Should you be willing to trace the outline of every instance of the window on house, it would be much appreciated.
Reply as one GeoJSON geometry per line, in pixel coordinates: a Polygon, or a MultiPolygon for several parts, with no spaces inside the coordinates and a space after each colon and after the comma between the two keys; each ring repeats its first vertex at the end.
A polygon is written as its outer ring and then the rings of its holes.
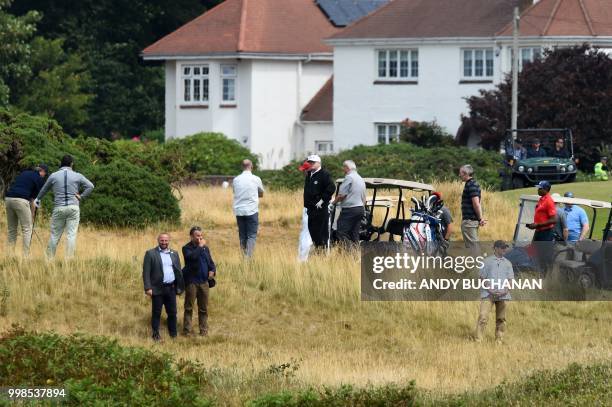
{"type": "Polygon", "coordinates": [[[541,58],[542,52],[540,47],[530,47],[526,48],[520,48],[520,60],[519,62],[521,71],[525,64],[533,62],[538,59],[541,58]]]}
{"type": "Polygon", "coordinates": [[[463,56],[462,60],[463,66],[463,77],[467,79],[489,79],[493,77],[494,69],[494,52],[492,48],[484,48],[480,49],[462,49],[463,56]]]}
{"type": "Polygon", "coordinates": [[[333,142],[331,141],[315,141],[315,149],[317,154],[322,155],[333,153],[333,142]]]}
{"type": "Polygon", "coordinates": [[[190,65],[182,67],[183,91],[183,101],[189,103],[207,103],[209,98],[209,67],[206,65],[190,65]]]}
{"type": "Polygon", "coordinates": [[[388,79],[413,80],[418,78],[418,50],[377,50],[377,73],[378,79],[388,79]]]}
{"type": "Polygon", "coordinates": [[[237,69],[236,65],[221,65],[222,91],[222,103],[231,103],[236,101],[236,85],[237,69]]]}
{"type": "Polygon", "coordinates": [[[376,127],[378,143],[381,144],[387,144],[399,142],[400,129],[400,125],[396,123],[389,124],[377,124],[376,127]]]}

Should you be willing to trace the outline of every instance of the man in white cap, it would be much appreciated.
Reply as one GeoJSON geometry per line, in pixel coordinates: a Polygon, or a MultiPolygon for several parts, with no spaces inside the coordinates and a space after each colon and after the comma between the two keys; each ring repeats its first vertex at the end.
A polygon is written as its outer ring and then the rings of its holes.
{"type": "Polygon", "coordinates": [[[305,179],[304,192],[304,206],[307,210],[308,220],[308,228],[315,248],[320,249],[325,247],[328,239],[328,228],[329,214],[328,207],[335,190],[335,184],[329,172],[321,167],[321,158],[317,155],[309,155],[306,160],[309,165],[308,174],[305,179]]]}

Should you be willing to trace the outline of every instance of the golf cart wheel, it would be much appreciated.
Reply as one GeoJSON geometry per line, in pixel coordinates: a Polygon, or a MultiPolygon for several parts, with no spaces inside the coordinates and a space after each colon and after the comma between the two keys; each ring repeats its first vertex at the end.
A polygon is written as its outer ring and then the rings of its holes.
{"type": "Polygon", "coordinates": [[[580,286],[584,289],[588,289],[593,287],[594,283],[593,279],[591,275],[587,273],[581,273],[578,277],[577,281],[580,286]]]}
{"type": "Polygon", "coordinates": [[[525,181],[523,177],[513,177],[512,180],[512,185],[513,189],[520,189],[525,187],[525,181]]]}

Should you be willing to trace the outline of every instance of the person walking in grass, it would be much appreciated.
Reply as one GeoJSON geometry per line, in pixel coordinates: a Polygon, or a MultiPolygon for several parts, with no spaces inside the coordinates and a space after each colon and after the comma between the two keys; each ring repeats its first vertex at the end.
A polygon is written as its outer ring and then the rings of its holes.
{"type": "Polygon", "coordinates": [[[501,343],[505,331],[506,321],[507,301],[511,300],[510,290],[503,288],[504,282],[514,279],[513,267],[510,261],[504,257],[505,252],[508,246],[503,240],[499,240],[494,243],[494,254],[485,258],[483,266],[479,273],[479,277],[483,284],[480,295],[480,303],[479,314],[474,339],[478,342],[482,341],[491,309],[495,306],[495,318],[496,322],[495,337],[497,343],[501,343]]]}
{"type": "Polygon", "coordinates": [[[461,205],[462,217],[461,230],[466,247],[470,248],[474,248],[478,246],[479,238],[479,227],[485,226],[486,222],[483,216],[481,201],[481,188],[474,178],[474,171],[471,165],[463,165],[459,171],[459,176],[465,184],[462,195],[461,205]]]}
{"type": "Polygon", "coordinates": [[[551,187],[550,182],[544,180],[539,182],[536,186],[540,198],[535,208],[534,221],[526,225],[529,230],[535,230],[533,237],[540,271],[545,275],[552,260],[553,251],[554,231],[557,220],[557,210],[553,199],[550,193],[551,187]]]}
{"type": "Polygon", "coordinates": [[[33,230],[33,223],[34,201],[44,183],[44,179],[48,172],[48,168],[45,164],[41,164],[33,170],[27,170],[20,173],[9,187],[5,197],[5,205],[7,220],[8,240],[9,250],[12,254],[15,248],[18,231],[18,226],[21,226],[23,245],[23,255],[27,257],[29,253],[33,230]]]}
{"type": "Polygon", "coordinates": [[[190,242],[185,245],[182,249],[185,263],[185,267],[183,271],[185,284],[185,301],[184,310],[183,333],[186,336],[191,335],[192,327],[192,313],[194,304],[197,299],[198,312],[199,334],[202,336],[208,336],[208,309],[209,289],[214,286],[214,278],[216,275],[216,266],[213,260],[209,249],[203,237],[202,230],[200,226],[193,226],[190,231],[190,242]]]}
{"type": "Polygon", "coordinates": [[[345,245],[357,244],[359,241],[359,230],[362,219],[364,215],[366,200],[366,186],[362,177],[357,172],[356,164],[351,160],[346,160],[343,164],[343,168],[345,175],[343,182],[340,185],[337,195],[331,203],[329,210],[333,212],[333,207],[338,204],[341,209],[337,224],[337,232],[339,241],[345,245]]]}
{"type": "Polygon", "coordinates": [[[252,174],[253,166],[251,160],[245,159],[242,163],[243,172],[238,176],[234,178],[232,183],[234,196],[233,201],[233,208],[237,221],[240,245],[242,251],[245,257],[251,258],[253,254],[255,246],[258,229],[258,210],[259,198],[263,197],[264,192],[264,188],[260,177],[252,174]]]}
{"type": "Polygon", "coordinates": [[[85,177],[81,174],[73,170],[74,161],[72,156],[66,154],[61,161],[60,169],[49,177],[39,192],[35,202],[36,206],[40,206],[40,202],[49,190],[52,190],[54,195],[54,206],[51,218],[51,234],[47,250],[47,255],[50,260],[55,256],[58,243],[65,230],[67,237],[66,258],[73,257],[76,246],[77,235],[80,218],[80,203],[94,190],[94,185],[85,177]]]}
{"type": "Polygon", "coordinates": [[[177,316],[176,295],[181,295],[185,289],[179,256],[177,252],[169,248],[170,242],[170,235],[164,232],[159,234],[157,240],[158,246],[147,251],[145,254],[143,262],[143,281],[145,294],[151,298],[152,304],[152,316],[151,320],[152,334],[153,341],[161,341],[161,336],[159,331],[161,318],[162,308],[166,309],[168,330],[171,338],[176,338],[177,334],[177,316]]]}

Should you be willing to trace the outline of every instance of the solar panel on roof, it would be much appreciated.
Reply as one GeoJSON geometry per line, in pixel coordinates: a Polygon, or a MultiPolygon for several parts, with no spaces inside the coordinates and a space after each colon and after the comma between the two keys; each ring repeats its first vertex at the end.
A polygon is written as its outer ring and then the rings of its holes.
{"type": "Polygon", "coordinates": [[[317,4],[335,26],[341,27],[346,26],[370,13],[389,2],[389,0],[316,0],[317,4]]]}

